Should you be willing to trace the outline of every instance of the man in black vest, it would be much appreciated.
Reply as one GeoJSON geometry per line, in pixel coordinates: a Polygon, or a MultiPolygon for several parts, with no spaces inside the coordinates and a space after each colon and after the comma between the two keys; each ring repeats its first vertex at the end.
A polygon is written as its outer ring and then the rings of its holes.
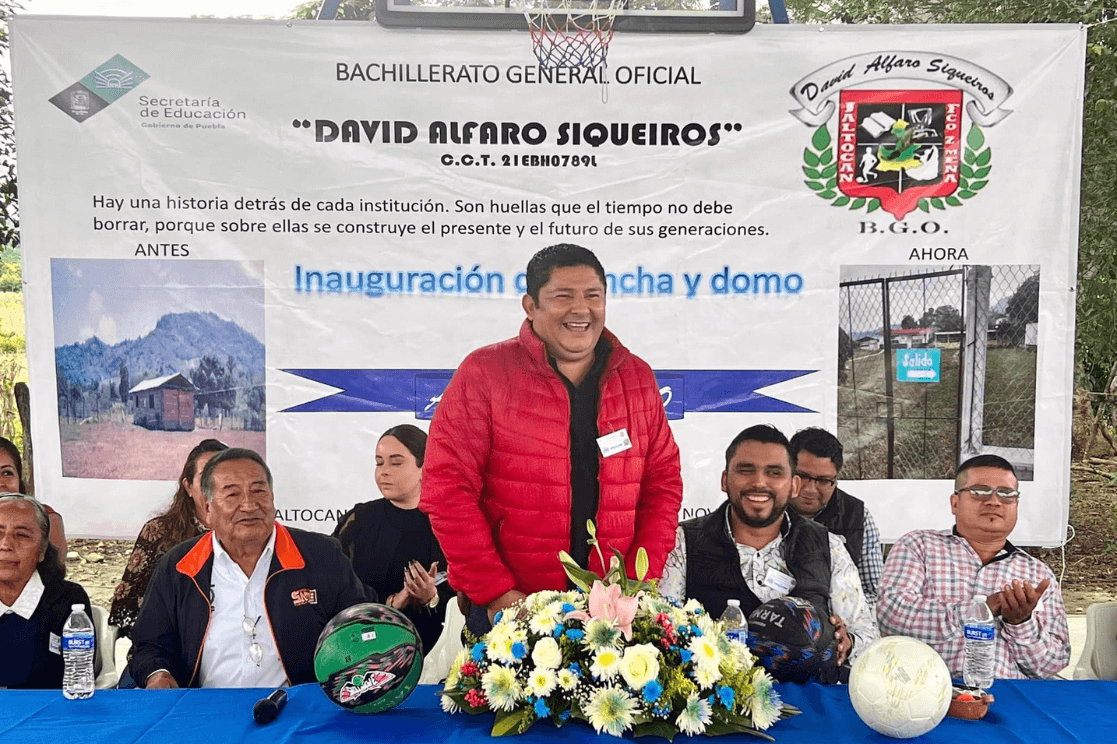
{"type": "Polygon", "coordinates": [[[841,442],[832,434],[821,428],[811,427],[798,432],[790,439],[790,449],[801,484],[798,494],[792,498],[791,504],[799,514],[820,524],[842,539],[851,558],[857,567],[866,601],[872,606],[876,606],[883,567],[883,559],[878,528],[863,502],[837,487],[837,481],[843,462],[843,448],[841,442]]]}
{"type": "Polygon", "coordinates": [[[820,618],[828,618],[838,641],[839,662],[847,661],[880,635],[871,611],[864,598],[856,568],[839,539],[817,524],[786,508],[798,491],[800,482],[786,436],[770,425],[756,425],[740,432],[726,450],[726,468],[721,477],[721,487],[729,499],[712,513],[686,521],[679,526],[675,548],[669,556],[659,588],[664,595],[678,599],[693,598],[701,602],[712,617],[720,617],[731,598],[738,599],[746,615],[763,603],[789,594],[810,601],[820,618]]]}

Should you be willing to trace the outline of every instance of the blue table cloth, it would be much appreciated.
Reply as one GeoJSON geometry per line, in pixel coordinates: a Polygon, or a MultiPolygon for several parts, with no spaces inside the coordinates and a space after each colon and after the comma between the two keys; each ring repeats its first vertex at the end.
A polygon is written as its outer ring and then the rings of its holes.
{"type": "MultiPolygon", "coordinates": [[[[68,701],[57,691],[0,691],[0,742],[26,744],[152,744],[244,742],[279,744],[290,742],[338,743],[380,741],[404,744],[438,742],[446,744],[493,744],[489,734],[493,716],[447,715],[440,710],[434,686],[419,687],[399,708],[374,716],[361,716],[344,711],[331,704],[316,684],[291,688],[288,705],[276,721],[263,727],[252,722],[251,708],[268,690],[101,690],[85,701],[68,701]]],[[[950,744],[1056,744],[1078,742],[1111,744],[1117,737],[1117,682],[1057,681],[997,681],[992,690],[997,700],[984,720],[973,722],[947,718],[934,731],[911,741],[950,744]]],[[[871,731],[855,716],[845,686],[779,685],[781,697],[804,710],[802,715],[776,724],[769,732],[781,744],[830,744],[895,741],[871,731]]],[[[616,741],[615,737],[599,736],[589,726],[573,723],[558,729],[548,723],[537,723],[527,734],[508,741],[523,744],[539,742],[616,741]]],[[[761,741],[740,734],[707,741],[761,741]]]]}

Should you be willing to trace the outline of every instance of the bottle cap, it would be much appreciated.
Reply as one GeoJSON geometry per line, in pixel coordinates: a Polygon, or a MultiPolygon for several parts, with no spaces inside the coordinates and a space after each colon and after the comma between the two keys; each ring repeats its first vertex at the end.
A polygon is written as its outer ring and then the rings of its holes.
{"type": "Polygon", "coordinates": [[[76,603],[71,605],[71,611],[84,611],[84,605],[80,603],[76,603]]]}
{"type": "Polygon", "coordinates": [[[739,608],[741,602],[737,599],[728,599],[727,602],[728,606],[737,607],[739,608]]]}
{"type": "Polygon", "coordinates": [[[977,594],[972,598],[976,601],[985,602],[987,601],[987,596],[983,594],[977,594]]]}

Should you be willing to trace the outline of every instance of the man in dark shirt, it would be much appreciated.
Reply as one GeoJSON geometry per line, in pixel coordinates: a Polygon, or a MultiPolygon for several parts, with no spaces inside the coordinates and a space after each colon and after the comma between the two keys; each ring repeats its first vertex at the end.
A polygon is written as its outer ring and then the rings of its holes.
{"type": "Polygon", "coordinates": [[[560,244],[539,251],[528,264],[522,306],[527,316],[517,337],[473,352],[463,361],[438,405],[428,439],[420,508],[427,513],[447,559],[450,583],[485,611],[474,613],[469,626],[475,633],[485,631],[485,620],[534,591],[566,589],[568,583],[557,553],[567,551],[581,565],[602,572],[595,551],[589,551],[587,520],[595,520],[597,541],[606,557],[616,547],[633,575],[638,548],[647,550],[651,577],[657,579],[672,545],[682,493],[679,456],[651,367],[626,349],[605,327],[606,276],[594,253],[578,245],[560,244]]]}
{"type": "Polygon", "coordinates": [[[866,600],[872,608],[877,602],[883,567],[883,559],[878,528],[864,503],[838,487],[837,482],[843,462],[843,447],[839,440],[824,429],[813,427],[798,431],[790,440],[790,450],[797,463],[796,472],[801,481],[801,488],[791,504],[799,514],[820,524],[842,539],[852,560],[857,567],[866,600]]]}

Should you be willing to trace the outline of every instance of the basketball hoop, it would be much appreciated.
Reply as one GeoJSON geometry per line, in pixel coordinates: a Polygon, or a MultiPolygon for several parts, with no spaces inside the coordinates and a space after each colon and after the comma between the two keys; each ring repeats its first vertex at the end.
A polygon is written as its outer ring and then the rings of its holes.
{"type": "Polygon", "coordinates": [[[613,20],[623,7],[623,0],[536,0],[534,4],[527,1],[524,5],[524,14],[530,29],[534,53],[542,68],[575,67],[597,68],[605,67],[609,44],[613,37],[613,20]]]}

